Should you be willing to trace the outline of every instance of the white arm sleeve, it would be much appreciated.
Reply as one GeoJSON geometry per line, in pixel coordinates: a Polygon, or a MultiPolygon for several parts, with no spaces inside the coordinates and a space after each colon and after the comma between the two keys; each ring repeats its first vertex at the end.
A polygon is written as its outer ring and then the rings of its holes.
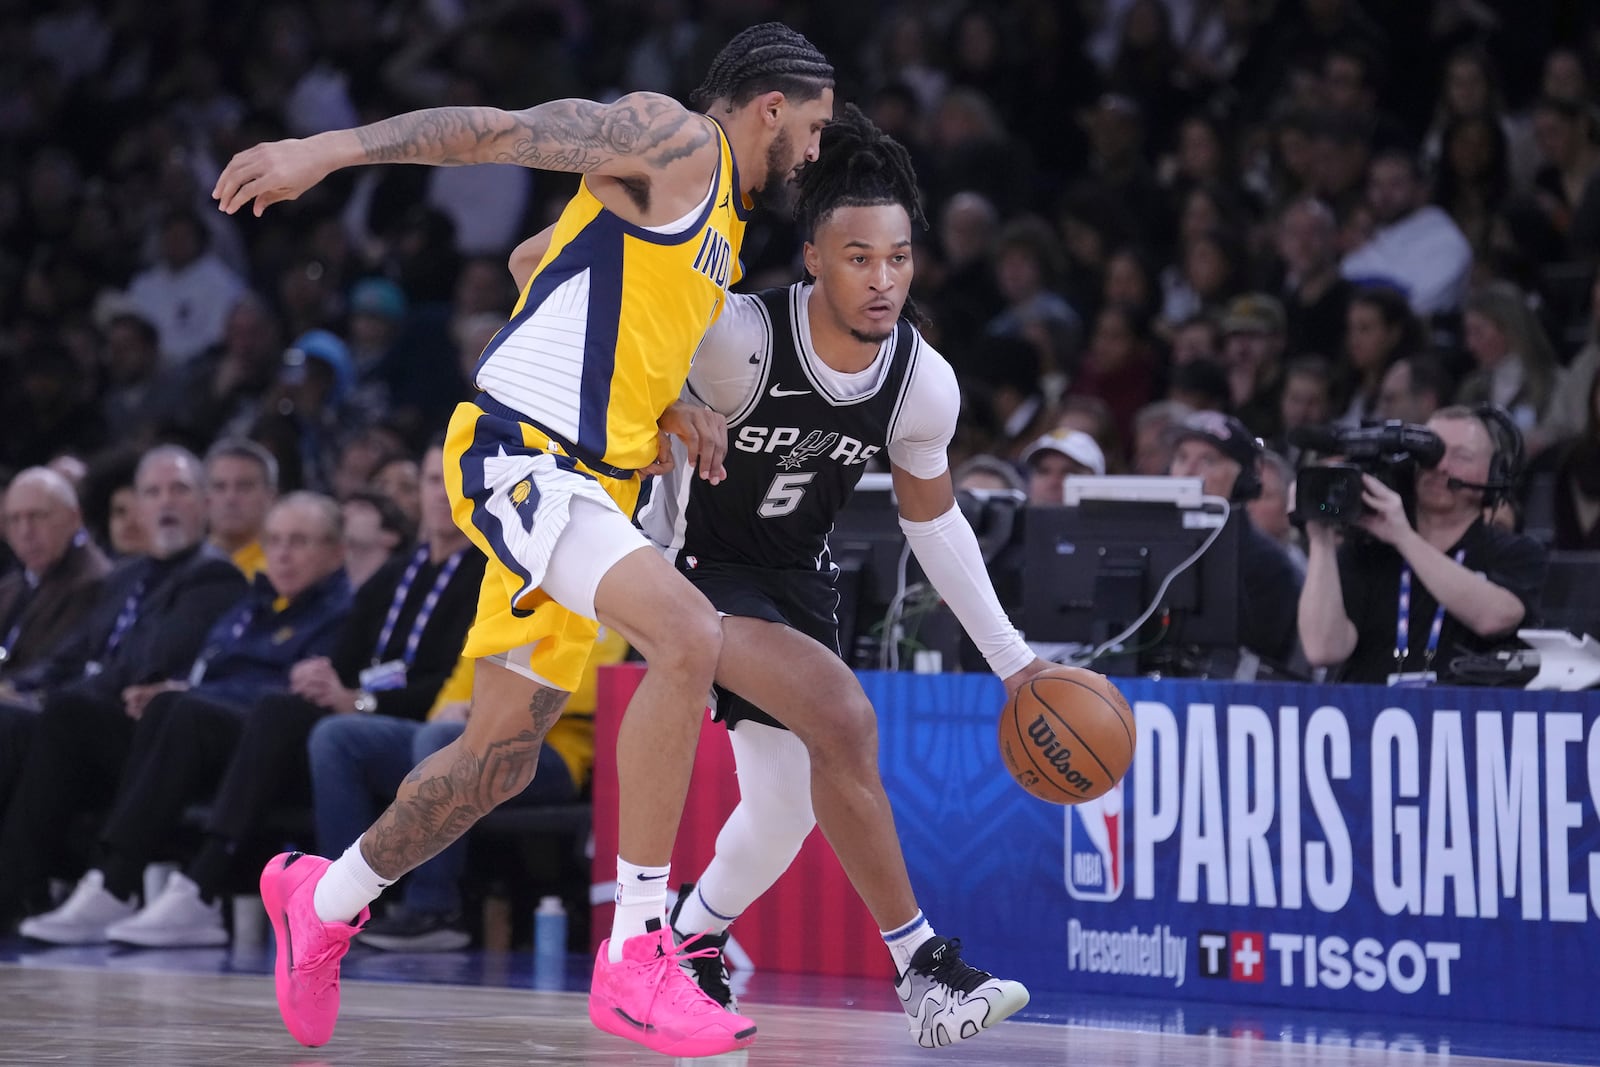
{"type": "Polygon", "coordinates": [[[905,397],[887,442],[887,451],[893,464],[918,478],[927,479],[937,477],[948,469],[947,451],[955,432],[960,410],[961,395],[954,371],[936,350],[922,342],[905,397]]]}
{"type": "Polygon", "coordinates": [[[1035,656],[1005,614],[994,591],[975,534],[957,506],[927,523],[900,519],[900,525],[920,565],[997,676],[1003,679],[1031,663],[1035,656]]]}
{"type": "Polygon", "coordinates": [[[686,384],[687,392],[706,406],[730,418],[746,406],[757,391],[770,354],[770,324],[760,299],[746,294],[729,294],[722,313],[703,337],[694,357],[686,384]]]}

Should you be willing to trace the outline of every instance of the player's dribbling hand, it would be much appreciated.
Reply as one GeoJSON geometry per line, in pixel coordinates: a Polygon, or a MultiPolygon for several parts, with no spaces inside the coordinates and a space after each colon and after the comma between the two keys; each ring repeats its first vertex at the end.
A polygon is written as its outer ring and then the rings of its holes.
{"type": "Polygon", "coordinates": [[[1025,684],[1030,680],[1055,665],[1050,662],[1039,657],[1035,657],[1028,665],[1003,680],[1008,700],[1025,684]]]}
{"type": "Polygon", "coordinates": [[[689,463],[696,468],[700,477],[715,486],[727,477],[723,464],[727,451],[727,424],[724,416],[708,408],[681,400],[673,403],[657,422],[661,431],[679,438],[685,444],[689,463]]]}
{"type": "Polygon", "coordinates": [[[234,156],[217,180],[212,195],[223,212],[233,214],[240,208],[254,200],[254,214],[259,218],[269,204],[294,200],[325,177],[329,171],[309,142],[297,138],[259,144],[234,156]]]}

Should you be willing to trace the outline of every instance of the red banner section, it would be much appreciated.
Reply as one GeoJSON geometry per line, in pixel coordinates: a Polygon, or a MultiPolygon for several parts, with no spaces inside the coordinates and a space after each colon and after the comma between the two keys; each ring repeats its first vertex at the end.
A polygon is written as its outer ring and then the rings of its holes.
{"type": "MultiPolygon", "coordinates": [[[[814,831],[789,871],[731,928],[737,945],[757,970],[893,978],[893,969],[879,933],[820,832],[814,831]]],[[[608,890],[615,888],[619,798],[614,748],[623,714],[644,673],[641,665],[632,663],[599,668],[595,723],[596,757],[593,782],[595,844],[592,873],[597,896],[605,895],[593,908],[593,951],[610,930],[613,907],[608,890]]],[[[672,861],[672,885],[696,878],[713,856],[717,834],[740,797],[726,730],[707,719],[701,733],[693,778],[672,861]]],[[[738,963],[740,952],[730,947],[730,961],[738,963]]]]}

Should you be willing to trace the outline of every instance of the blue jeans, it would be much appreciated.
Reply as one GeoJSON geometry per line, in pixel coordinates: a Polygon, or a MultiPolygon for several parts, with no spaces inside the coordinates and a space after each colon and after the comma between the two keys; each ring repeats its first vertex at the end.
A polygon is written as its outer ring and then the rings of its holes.
{"type": "MultiPolygon", "coordinates": [[[[460,722],[423,723],[378,715],[331,715],[320,720],[312,730],[308,742],[318,848],[322,855],[336,857],[366,831],[393,799],[403,779],[417,764],[461,735],[466,725],[460,722]]],[[[454,913],[462,908],[459,881],[467,859],[465,835],[409,874],[402,899],[408,910],[435,914],[454,913]]],[[[507,804],[554,804],[574,801],[577,794],[565,761],[548,745],[543,745],[533,782],[507,804]]]]}

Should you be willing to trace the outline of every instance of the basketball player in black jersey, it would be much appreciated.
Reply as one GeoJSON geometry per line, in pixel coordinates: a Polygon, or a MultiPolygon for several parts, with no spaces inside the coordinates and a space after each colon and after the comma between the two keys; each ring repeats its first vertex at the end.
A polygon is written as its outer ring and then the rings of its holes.
{"type": "MultiPolygon", "coordinates": [[[[676,464],[655,486],[640,524],[723,615],[724,641],[717,669],[717,718],[730,726],[742,797],[719,836],[717,857],[672,915],[677,936],[724,945],[728,924],[778,879],[818,822],[878,925],[896,962],[897,986],[914,1038],[928,1048],[972,1037],[1027,1004],[1027,990],[965,964],[954,941],[936,936],[916,903],[878,771],[875,711],[838,652],[835,579],[826,537],[870,458],[887,453],[907,539],[919,561],[1011,693],[1043,668],[1005,617],[990,584],[974,534],[957,509],[945,455],[960,407],[954,372],[902,314],[912,275],[912,224],[923,220],[907,153],[851,107],[823,133],[824,152],[800,173],[797,213],[810,283],[731,299],[696,355],[685,397],[728,418],[727,476],[716,488],[693,476],[695,456],[675,438],[676,464]]],[[[733,1002],[720,957],[692,960],[703,989],[726,1005],[733,1002]]]]}

